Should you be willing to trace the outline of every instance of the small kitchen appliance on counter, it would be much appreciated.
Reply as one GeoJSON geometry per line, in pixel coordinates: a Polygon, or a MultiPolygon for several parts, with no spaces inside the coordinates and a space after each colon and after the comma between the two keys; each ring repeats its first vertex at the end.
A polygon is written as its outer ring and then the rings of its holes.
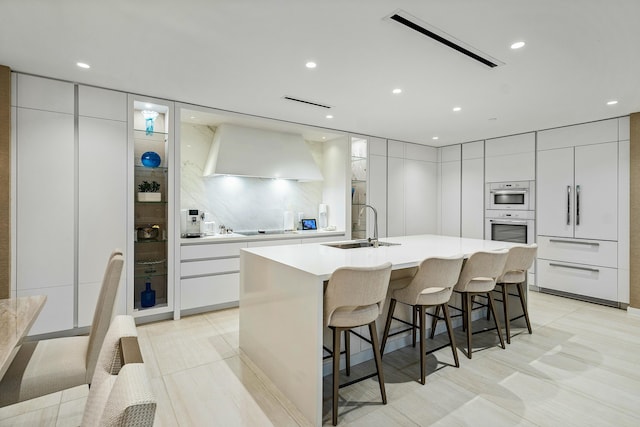
{"type": "Polygon", "coordinates": [[[204,217],[204,212],[200,211],[196,209],[189,209],[187,210],[182,210],[181,221],[181,236],[187,238],[195,238],[202,237],[203,234],[201,228],[204,217]]]}

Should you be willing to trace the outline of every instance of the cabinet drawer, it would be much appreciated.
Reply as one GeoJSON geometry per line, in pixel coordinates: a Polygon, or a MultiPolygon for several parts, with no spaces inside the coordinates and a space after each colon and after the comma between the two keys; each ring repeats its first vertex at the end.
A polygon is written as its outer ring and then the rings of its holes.
{"type": "Polygon", "coordinates": [[[239,271],[239,257],[234,257],[232,258],[225,258],[210,260],[182,262],[181,265],[181,277],[187,277],[228,272],[235,272],[239,271]]]}
{"type": "Polygon", "coordinates": [[[538,260],[538,271],[536,275],[537,285],[541,288],[556,290],[584,296],[612,301],[617,301],[617,269],[604,267],[589,266],[545,260],[538,260]]]}
{"type": "Polygon", "coordinates": [[[538,236],[538,258],[574,263],[594,265],[617,268],[617,242],[607,241],[587,240],[555,237],[543,236],[538,236]]]}
{"type": "Polygon", "coordinates": [[[237,243],[211,244],[207,244],[185,245],[181,246],[181,260],[224,257],[239,256],[240,249],[247,247],[246,242],[235,242],[237,243]]]}
{"type": "Polygon", "coordinates": [[[213,276],[184,279],[181,280],[181,309],[189,309],[239,301],[239,273],[228,274],[213,276]]]}
{"type": "Polygon", "coordinates": [[[248,242],[248,247],[260,247],[275,246],[294,245],[298,245],[301,243],[300,239],[280,239],[276,240],[263,240],[248,242]]]}

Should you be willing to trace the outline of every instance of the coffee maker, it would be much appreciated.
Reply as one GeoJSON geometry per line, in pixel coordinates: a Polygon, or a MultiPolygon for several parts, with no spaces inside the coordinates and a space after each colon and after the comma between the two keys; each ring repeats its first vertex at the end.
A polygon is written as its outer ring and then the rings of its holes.
{"type": "Polygon", "coordinates": [[[194,238],[201,237],[202,235],[201,225],[204,218],[204,212],[196,209],[181,210],[181,236],[187,238],[194,238]]]}

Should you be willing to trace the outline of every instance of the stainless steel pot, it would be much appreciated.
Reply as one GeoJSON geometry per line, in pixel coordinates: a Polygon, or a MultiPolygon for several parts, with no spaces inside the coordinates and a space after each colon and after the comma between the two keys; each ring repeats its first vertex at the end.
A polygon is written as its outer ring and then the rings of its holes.
{"type": "Polygon", "coordinates": [[[140,240],[146,240],[157,239],[159,235],[160,227],[159,225],[154,225],[148,224],[150,225],[146,225],[140,226],[136,228],[137,232],[137,238],[140,240]]]}

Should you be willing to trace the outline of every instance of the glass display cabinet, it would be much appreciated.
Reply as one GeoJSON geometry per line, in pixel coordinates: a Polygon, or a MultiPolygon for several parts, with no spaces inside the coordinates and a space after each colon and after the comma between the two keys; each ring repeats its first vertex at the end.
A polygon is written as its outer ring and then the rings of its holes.
{"type": "Polygon", "coordinates": [[[174,198],[172,158],[173,148],[172,122],[173,118],[173,104],[159,100],[130,97],[130,145],[129,149],[131,170],[130,225],[132,236],[130,244],[128,269],[129,273],[128,312],[137,316],[173,311],[173,243],[172,208],[174,198]]]}

